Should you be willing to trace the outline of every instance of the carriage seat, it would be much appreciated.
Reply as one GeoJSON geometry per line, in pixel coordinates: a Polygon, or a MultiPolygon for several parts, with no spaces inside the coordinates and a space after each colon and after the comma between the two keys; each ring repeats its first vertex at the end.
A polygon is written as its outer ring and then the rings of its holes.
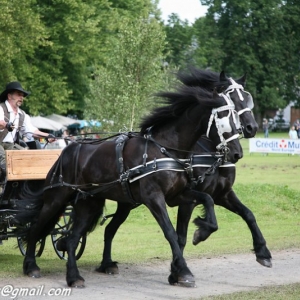
{"type": "Polygon", "coordinates": [[[62,149],[44,149],[40,150],[37,149],[33,150],[6,150],[6,169],[7,181],[20,180],[34,180],[45,179],[50,169],[61,154],[62,149]]]}

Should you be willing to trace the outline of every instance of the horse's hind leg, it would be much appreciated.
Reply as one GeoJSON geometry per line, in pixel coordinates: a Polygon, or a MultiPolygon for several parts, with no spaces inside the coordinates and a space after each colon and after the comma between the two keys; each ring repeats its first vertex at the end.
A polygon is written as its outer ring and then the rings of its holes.
{"type": "Polygon", "coordinates": [[[57,206],[52,203],[54,205],[48,204],[44,204],[40,213],[37,221],[30,229],[26,238],[27,240],[27,245],[26,254],[23,263],[23,272],[30,277],[36,278],[40,277],[40,269],[36,263],[35,252],[36,244],[38,240],[47,236],[53,228],[63,209],[63,205],[57,205],[57,206]]]}
{"type": "Polygon", "coordinates": [[[119,273],[118,269],[117,262],[112,261],[111,255],[112,243],[114,237],[116,233],[119,228],[127,218],[132,208],[132,205],[124,203],[119,203],[118,201],[117,209],[112,219],[109,223],[105,228],[104,239],[104,247],[102,260],[100,266],[95,270],[101,273],[112,274],[117,274],[119,273]]]}
{"type": "Polygon", "coordinates": [[[81,237],[94,229],[96,225],[98,220],[103,212],[104,202],[105,204],[105,199],[91,197],[85,199],[79,200],[74,206],[75,212],[74,217],[73,226],[71,230],[71,234],[66,238],[63,244],[68,254],[67,268],[67,272],[66,279],[68,286],[73,287],[84,287],[84,278],[80,274],[77,266],[75,253],[78,246],[79,241],[81,237]]]}
{"type": "Polygon", "coordinates": [[[232,189],[226,196],[227,197],[215,199],[215,203],[237,214],[242,217],[247,224],[251,232],[253,240],[253,244],[257,262],[266,267],[272,267],[272,257],[270,252],[266,245],[266,242],[258,226],[254,215],[251,210],[241,203],[241,202],[236,195],[232,189]]]}

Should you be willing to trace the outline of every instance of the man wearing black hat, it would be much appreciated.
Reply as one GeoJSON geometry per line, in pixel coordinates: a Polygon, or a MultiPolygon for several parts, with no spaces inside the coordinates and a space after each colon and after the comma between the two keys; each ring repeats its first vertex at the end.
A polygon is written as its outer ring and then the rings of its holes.
{"type": "Polygon", "coordinates": [[[5,150],[25,149],[18,144],[19,138],[25,136],[31,140],[32,136],[49,138],[49,142],[53,142],[56,138],[52,135],[41,131],[36,127],[32,125],[29,115],[19,108],[23,104],[24,98],[31,93],[25,90],[24,90],[19,82],[15,81],[16,82],[11,82],[6,85],[6,89],[1,93],[0,98],[0,165],[1,171],[0,176],[3,180],[3,173],[5,173],[6,166],[5,165],[5,150]]]}

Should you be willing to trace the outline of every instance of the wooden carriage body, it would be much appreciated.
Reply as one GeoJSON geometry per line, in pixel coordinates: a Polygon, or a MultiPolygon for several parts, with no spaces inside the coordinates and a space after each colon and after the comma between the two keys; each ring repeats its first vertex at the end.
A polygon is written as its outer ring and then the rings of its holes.
{"type": "Polygon", "coordinates": [[[6,150],[7,174],[7,181],[22,180],[34,180],[45,179],[48,172],[60,155],[63,149],[53,149],[49,150],[47,149],[43,150],[39,149],[35,149],[33,150],[6,150]]]}

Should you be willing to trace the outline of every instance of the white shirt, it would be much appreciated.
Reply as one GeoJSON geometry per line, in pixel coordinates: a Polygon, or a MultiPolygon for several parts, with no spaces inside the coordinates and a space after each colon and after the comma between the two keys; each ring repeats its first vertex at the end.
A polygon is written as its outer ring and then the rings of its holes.
{"type": "MultiPolygon", "coordinates": [[[[11,106],[7,100],[6,99],[5,104],[7,107],[10,116],[8,121],[5,118],[3,109],[0,105],[0,120],[4,120],[7,122],[11,122],[13,123],[15,127],[13,131],[12,132],[8,132],[8,134],[4,137],[3,142],[12,143],[15,141],[15,137],[18,130],[19,131],[21,136],[26,136],[26,138],[30,139],[32,138],[32,134],[37,130],[39,130],[34,126],[32,125],[31,120],[28,114],[24,113],[24,120],[23,125],[20,129],[19,126],[19,120],[20,116],[22,113],[20,109],[18,107],[18,113],[16,116],[11,106]]],[[[5,129],[1,129],[0,131],[2,131],[5,129]]]]}
{"type": "Polygon", "coordinates": [[[295,130],[290,130],[289,133],[289,137],[292,139],[298,139],[297,131],[295,130]]]}

